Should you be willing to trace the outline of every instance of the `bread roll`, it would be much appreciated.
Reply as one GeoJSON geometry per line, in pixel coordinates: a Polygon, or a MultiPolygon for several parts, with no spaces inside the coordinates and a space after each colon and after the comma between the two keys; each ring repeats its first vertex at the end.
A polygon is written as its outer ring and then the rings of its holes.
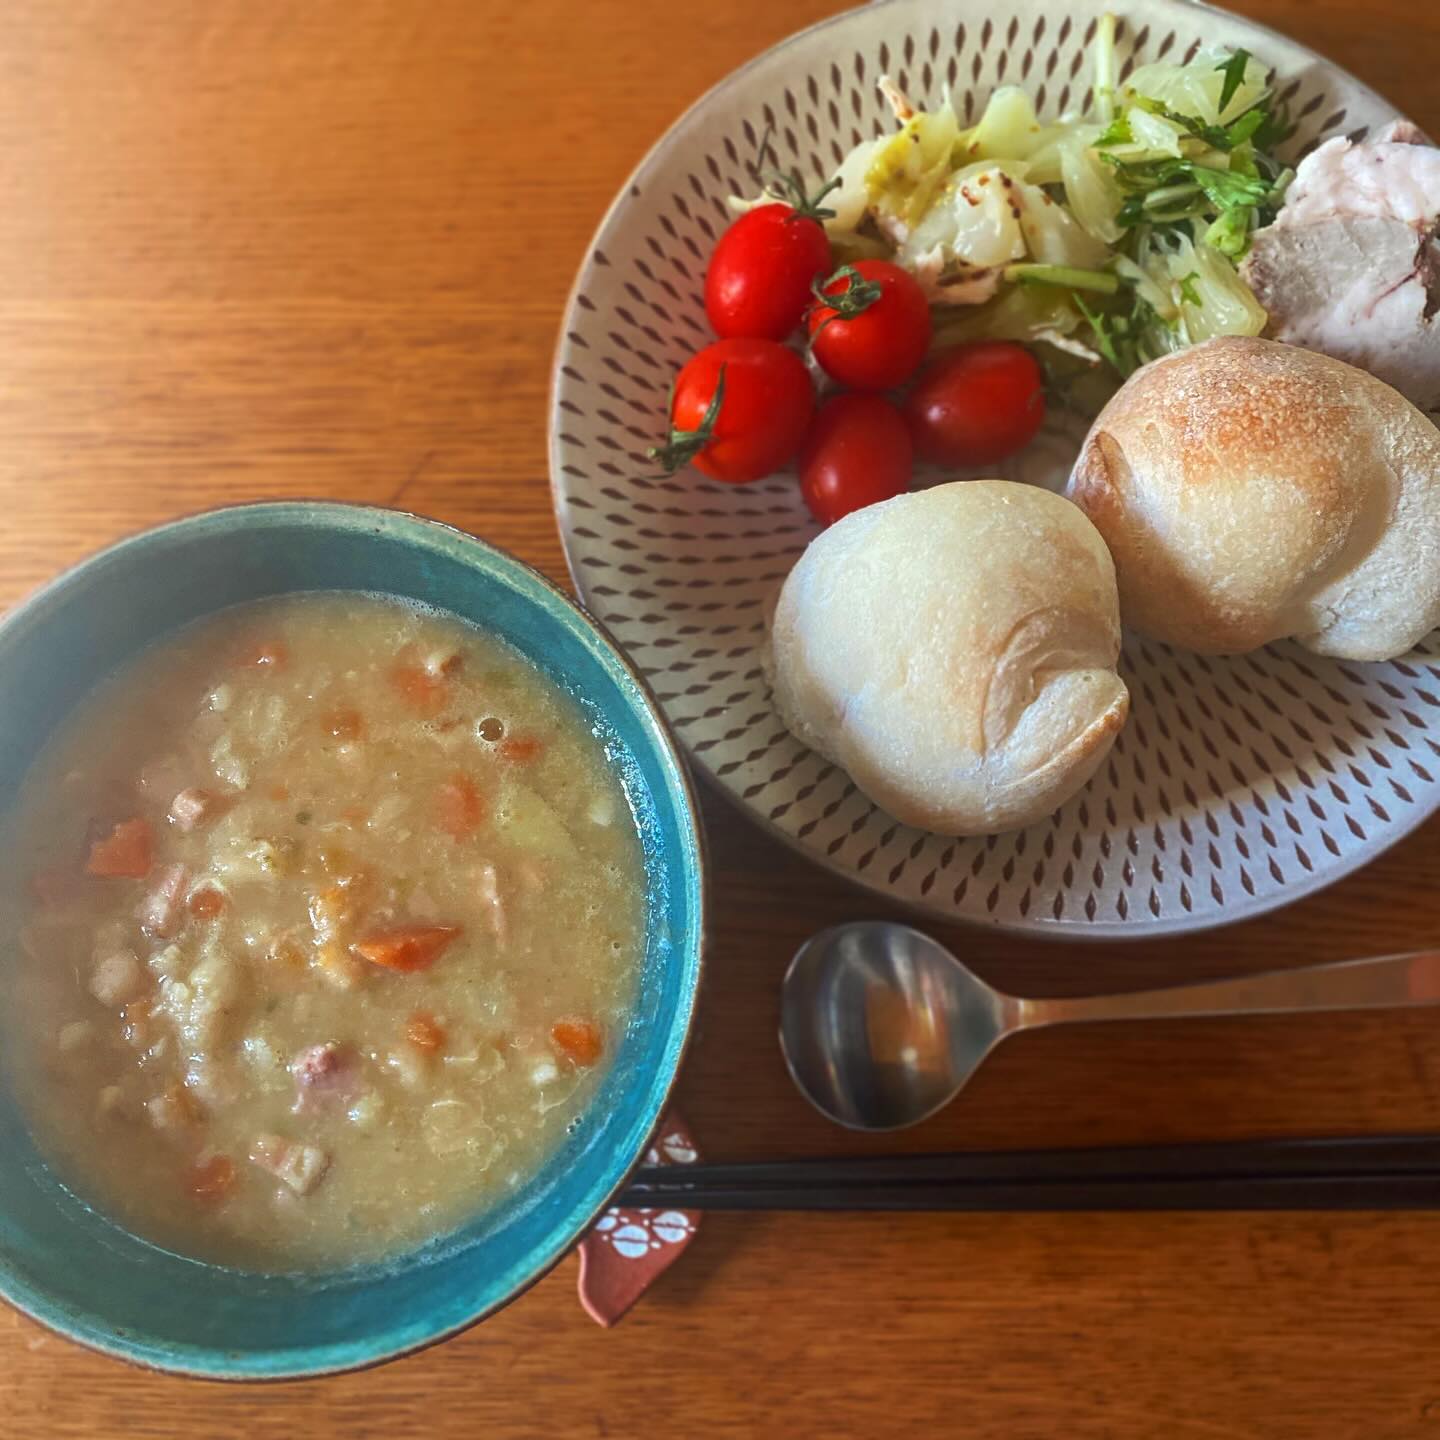
{"type": "Polygon", "coordinates": [[[1068,493],[1093,520],[1114,555],[1124,621],[1149,636],[1205,654],[1239,653],[1288,636],[1319,653],[1355,660],[1382,660],[1405,653],[1440,622],[1440,431],[1385,382],[1324,355],[1259,339],[1220,338],[1156,361],[1134,374],[1098,416],[1073,472],[1068,493]]]}
{"type": "Polygon", "coordinates": [[[871,506],[843,519],[812,542],[783,585],[772,623],[771,676],[779,712],[794,735],[845,769],[865,795],[904,823],[949,835],[986,834],[1021,827],[1050,813],[1080,788],[1105,756],[1127,713],[1128,694],[1115,669],[1121,637],[1113,565],[1095,529],[1075,507],[1053,493],[1003,480],[952,483],[871,506]]]}

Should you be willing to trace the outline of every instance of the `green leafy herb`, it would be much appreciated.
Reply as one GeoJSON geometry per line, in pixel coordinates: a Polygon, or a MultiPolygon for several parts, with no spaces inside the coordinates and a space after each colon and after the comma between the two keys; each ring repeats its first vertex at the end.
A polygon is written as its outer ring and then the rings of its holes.
{"type": "Polygon", "coordinates": [[[1123,377],[1127,377],[1142,365],[1175,348],[1170,326],[1138,293],[1126,291],[1127,309],[1090,307],[1079,294],[1073,296],[1074,302],[1091,327],[1095,347],[1106,361],[1123,377]]]}
{"type": "Polygon", "coordinates": [[[1118,144],[1128,144],[1133,142],[1133,133],[1126,113],[1122,111],[1114,117],[1093,143],[1096,148],[1103,148],[1118,144]]]}
{"type": "Polygon", "coordinates": [[[1236,207],[1224,212],[1214,220],[1204,233],[1203,240],[1217,250],[1233,259],[1242,256],[1248,250],[1250,241],[1250,210],[1236,207]]]}
{"type": "Polygon", "coordinates": [[[1227,59],[1214,68],[1225,76],[1218,105],[1218,111],[1222,116],[1244,81],[1248,62],[1251,57],[1247,50],[1239,48],[1227,59]]]}
{"type": "Polygon", "coordinates": [[[1096,348],[1107,362],[1123,376],[1128,376],[1134,366],[1127,366],[1121,355],[1112,317],[1105,312],[1090,308],[1080,296],[1075,295],[1075,304],[1091,327],[1096,348]]]}
{"type": "Polygon", "coordinates": [[[1227,171],[1182,162],[1186,167],[1184,172],[1199,185],[1213,205],[1220,210],[1243,206],[1257,206],[1264,203],[1269,196],[1270,184],[1257,175],[1248,175],[1233,168],[1227,171]]]}
{"type": "Polygon", "coordinates": [[[1234,259],[1248,249],[1250,231],[1277,210],[1289,177],[1283,173],[1272,180],[1260,175],[1250,155],[1237,151],[1229,171],[1203,165],[1188,159],[1128,162],[1102,152],[1127,195],[1116,220],[1126,230],[1143,225],[1161,226],[1207,222],[1206,240],[1234,259]]]}
{"type": "Polygon", "coordinates": [[[1200,277],[1198,271],[1192,271],[1177,282],[1183,299],[1188,303],[1197,308],[1201,307],[1203,303],[1195,283],[1200,277]]]}
{"type": "Polygon", "coordinates": [[[1245,173],[1243,169],[1220,170],[1185,159],[1126,163],[1106,154],[1103,158],[1111,164],[1122,187],[1133,192],[1149,192],[1185,183],[1198,187],[1215,208],[1222,210],[1239,205],[1259,205],[1269,197],[1271,183],[1258,175],[1245,173]]]}
{"type": "Polygon", "coordinates": [[[1136,95],[1134,106],[1179,126],[1191,136],[1217,149],[1229,149],[1229,141],[1226,127],[1208,124],[1198,117],[1173,110],[1160,101],[1149,97],[1136,95]]]}
{"type": "Polygon", "coordinates": [[[1035,263],[1020,263],[1006,266],[1003,279],[1011,283],[1038,284],[1108,294],[1115,294],[1120,287],[1119,277],[1107,271],[1091,270],[1074,267],[1035,263]]]}
{"type": "Polygon", "coordinates": [[[1224,129],[1223,133],[1226,143],[1216,148],[1232,150],[1253,139],[1256,134],[1270,119],[1269,109],[1257,104],[1238,118],[1224,129]]]}

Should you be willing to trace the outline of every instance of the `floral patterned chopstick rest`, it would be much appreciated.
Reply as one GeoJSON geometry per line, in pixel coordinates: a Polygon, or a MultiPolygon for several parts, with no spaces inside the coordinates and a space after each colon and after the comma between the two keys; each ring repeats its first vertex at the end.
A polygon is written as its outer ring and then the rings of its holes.
{"type": "MultiPolygon", "coordinates": [[[[579,1245],[578,1297],[585,1311],[600,1325],[610,1327],[621,1319],[661,1273],[675,1261],[694,1238],[700,1217],[697,1213],[666,1209],[616,1207],[609,1208],[579,1245]]],[[[678,1113],[672,1110],[663,1118],[656,1141],[645,1156],[644,1164],[693,1163],[699,1158],[691,1136],[678,1113]]]]}

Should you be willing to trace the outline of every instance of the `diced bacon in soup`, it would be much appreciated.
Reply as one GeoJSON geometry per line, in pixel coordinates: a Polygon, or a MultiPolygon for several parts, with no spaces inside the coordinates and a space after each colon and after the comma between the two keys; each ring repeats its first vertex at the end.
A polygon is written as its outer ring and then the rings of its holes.
{"type": "Polygon", "coordinates": [[[334,1041],[304,1047],[292,1060],[290,1070],[296,1084],[297,1096],[294,1109],[298,1111],[317,1101],[331,1098],[348,1102],[357,1093],[359,1086],[359,1072],[356,1057],[334,1041]]]}
{"type": "Polygon", "coordinates": [[[330,1156],[318,1147],[309,1144],[289,1141],[275,1134],[267,1133],[257,1136],[250,1149],[250,1158],[258,1166],[281,1181],[295,1194],[308,1195],[324,1176],[330,1165],[330,1156]]]}
{"type": "Polygon", "coordinates": [[[151,937],[168,939],[176,933],[183,918],[188,876],[187,868],[182,864],[167,865],[152,878],[152,884],[137,913],[141,928],[151,937]]]}
{"type": "Polygon", "coordinates": [[[222,804],[221,800],[212,792],[197,788],[189,788],[176,793],[168,811],[171,822],[184,832],[191,832],[218,813],[222,804]]]}

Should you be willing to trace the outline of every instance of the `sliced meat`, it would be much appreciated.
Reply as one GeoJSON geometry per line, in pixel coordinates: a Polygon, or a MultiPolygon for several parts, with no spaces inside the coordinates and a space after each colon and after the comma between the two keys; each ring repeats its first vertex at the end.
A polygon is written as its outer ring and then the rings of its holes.
{"type": "Polygon", "coordinates": [[[144,986],[144,974],[134,951],[122,950],[97,957],[90,983],[90,991],[101,1004],[114,1008],[125,1004],[136,997],[144,986]]]}
{"type": "Polygon", "coordinates": [[[177,932],[183,920],[188,874],[185,866],[177,864],[163,868],[157,875],[136,913],[143,930],[153,938],[169,938],[177,932]]]}
{"type": "Polygon", "coordinates": [[[1431,145],[1392,140],[1355,143],[1339,136],[1320,146],[1302,161],[1290,187],[1278,223],[1292,225],[1349,217],[1389,219],[1417,227],[1433,226],[1440,204],[1440,150],[1431,145]]]}
{"type": "Polygon", "coordinates": [[[1319,147],[1301,163],[1276,223],[1258,232],[1241,273],[1271,317],[1267,334],[1278,340],[1325,353],[1371,372],[1397,389],[1421,409],[1440,410],[1440,154],[1409,122],[1397,122],[1384,139],[1356,144],[1339,137],[1319,147]]]}
{"type": "Polygon", "coordinates": [[[330,1158],[326,1152],[312,1145],[288,1141],[277,1135],[267,1133],[257,1137],[249,1150],[252,1162],[281,1181],[295,1194],[306,1195],[314,1189],[329,1168],[330,1158]]]}
{"type": "Polygon", "coordinates": [[[218,814],[222,807],[221,798],[212,792],[199,788],[189,788],[179,791],[173,798],[168,813],[171,823],[184,832],[191,832],[218,814]]]}
{"type": "Polygon", "coordinates": [[[1422,130],[1412,122],[1404,118],[1398,118],[1384,127],[1371,138],[1377,142],[1390,142],[1414,145],[1428,145],[1432,143],[1422,130]]]}

